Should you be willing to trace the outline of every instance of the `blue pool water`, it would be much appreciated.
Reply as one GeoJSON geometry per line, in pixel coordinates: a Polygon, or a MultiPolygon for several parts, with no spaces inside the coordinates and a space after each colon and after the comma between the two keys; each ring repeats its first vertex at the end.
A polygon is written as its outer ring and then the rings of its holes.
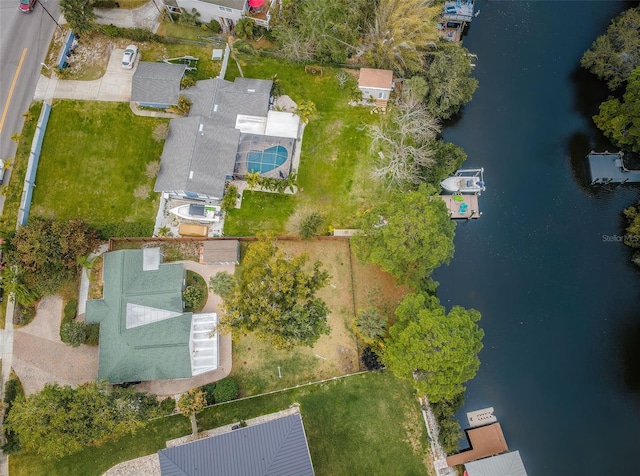
{"type": "Polygon", "coordinates": [[[288,157],[287,149],[280,145],[270,147],[262,151],[250,150],[247,155],[247,170],[250,172],[258,172],[261,174],[268,172],[280,166],[285,163],[288,157]]]}

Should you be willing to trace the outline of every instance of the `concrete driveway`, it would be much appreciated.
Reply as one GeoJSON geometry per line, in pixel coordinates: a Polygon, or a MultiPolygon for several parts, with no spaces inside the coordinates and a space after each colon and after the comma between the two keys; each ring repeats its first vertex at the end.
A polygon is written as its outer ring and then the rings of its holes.
{"type": "Polygon", "coordinates": [[[97,379],[98,356],[98,347],[92,347],[84,345],[74,348],[61,342],[59,334],[63,302],[61,296],[47,296],[41,300],[38,306],[36,315],[32,322],[24,327],[14,331],[13,354],[13,360],[12,367],[20,379],[27,395],[41,391],[45,384],[57,382],[61,385],[70,385],[74,386],[97,379]]]}
{"type": "Polygon", "coordinates": [[[34,100],[51,100],[55,98],[120,102],[130,102],[131,95],[132,79],[135,70],[139,62],[139,56],[134,68],[130,70],[123,69],[121,63],[124,51],[123,49],[115,48],[111,53],[106,72],[101,78],[93,81],[61,80],[56,77],[48,78],[41,75],[34,96],[34,100]]]}

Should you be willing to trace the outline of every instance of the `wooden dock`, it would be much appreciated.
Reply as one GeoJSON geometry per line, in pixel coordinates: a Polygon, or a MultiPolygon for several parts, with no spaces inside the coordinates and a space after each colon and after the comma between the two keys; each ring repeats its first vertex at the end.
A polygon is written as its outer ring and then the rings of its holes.
{"type": "Polygon", "coordinates": [[[625,167],[622,152],[615,153],[611,153],[607,151],[600,153],[592,151],[587,157],[591,179],[591,185],[602,184],[640,183],[640,170],[630,170],[625,167]]]}
{"type": "Polygon", "coordinates": [[[465,194],[463,195],[440,195],[446,206],[449,212],[449,216],[453,219],[478,219],[482,214],[479,209],[479,204],[478,195],[472,194],[465,194]]]}

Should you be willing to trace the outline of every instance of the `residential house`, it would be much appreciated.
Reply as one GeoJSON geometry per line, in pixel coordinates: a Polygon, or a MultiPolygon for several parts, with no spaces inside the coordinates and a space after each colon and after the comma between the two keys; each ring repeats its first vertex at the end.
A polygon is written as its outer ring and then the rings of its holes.
{"type": "Polygon", "coordinates": [[[170,64],[162,62],[139,62],[138,66],[132,78],[132,89],[131,100],[141,106],[165,109],[178,104],[178,100],[181,93],[181,80],[185,73],[188,65],[180,64],[170,64]]]}
{"type": "Polygon", "coordinates": [[[232,32],[235,25],[242,17],[252,18],[258,26],[269,28],[271,16],[278,0],[175,0],[177,6],[190,12],[195,8],[200,14],[200,21],[207,23],[214,20],[219,22],[224,32],[232,32]]]}
{"type": "Polygon", "coordinates": [[[385,107],[390,97],[390,94],[393,88],[393,72],[389,70],[385,70],[368,68],[362,68],[359,73],[358,86],[363,96],[363,101],[374,103],[380,107],[385,107]]]}
{"type": "Polygon", "coordinates": [[[222,198],[227,180],[244,177],[248,172],[255,171],[266,177],[285,178],[291,171],[292,161],[300,126],[299,117],[292,113],[269,110],[272,81],[242,78],[238,78],[233,82],[217,78],[198,82],[194,87],[183,92],[192,102],[189,117],[174,119],[170,122],[169,131],[161,158],[161,165],[155,185],[155,191],[193,200],[213,200],[222,198]]]}
{"type": "Polygon", "coordinates": [[[158,451],[161,476],[200,476],[204,475],[245,476],[279,476],[284,475],[313,476],[314,472],[301,416],[297,413],[236,429],[224,433],[158,451]]]}
{"type": "Polygon", "coordinates": [[[105,253],[103,265],[103,299],[87,300],[86,313],[86,323],[100,323],[98,379],[104,379],[113,384],[154,380],[188,378],[217,369],[219,360],[218,351],[217,317],[215,313],[196,314],[185,312],[182,294],[185,281],[185,271],[181,263],[163,263],[159,247],[140,250],[122,250],[105,253]]]}

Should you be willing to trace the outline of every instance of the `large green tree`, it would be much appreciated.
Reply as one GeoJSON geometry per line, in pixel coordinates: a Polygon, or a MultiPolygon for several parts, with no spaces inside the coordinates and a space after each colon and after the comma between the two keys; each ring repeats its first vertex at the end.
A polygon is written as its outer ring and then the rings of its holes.
{"type": "Polygon", "coordinates": [[[454,249],[453,242],[455,225],[449,216],[443,201],[437,196],[434,187],[423,184],[417,190],[407,192],[393,191],[376,207],[364,213],[361,217],[361,226],[363,233],[353,238],[354,249],[360,259],[378,264],[385,270],[403,282],[415,288],[422,287],[434,269],[446,262],[453,256],[454,249]]]}
{"type": "Polygon", "coordinates": [[[610,89],[614,90],[623,85],[628,79],[632,71],[640,66],[640,7],[635,7],[624,12],[612,21],[605,34],[598,37],[587,52],[582,56],[581,65],[605,81],[610,89]]]}
{"type": "Polygon", "coordinates": [[[75,388],[53,384],[46,384],[43,390],[26,398],[18,398],[14,403],[5,423],[6,427],[17,435],[24,448],[37,453],[46,458],[59,458],[76,452],[89,445],[96,445],[134,432],[143,425],[146,415],[142,406],[141,395],[129,390],[116,389],[111,392],[107,391],[106,386],[92,382],[75,388]]]}
{"type": "Polygon", "coordinates": [[[192,438],[196,440],[198,432],[196,413],[202,410],[206,405],[206,393],[200,388],[196,386],[181,396],[177,404],[182,414],[190,419],[192,431],[192,438]]]}
{"type": "Polygon", "coordinates": [[[70,27],[73,32],[81,35],[92,30],[96,16],[93,10],[93,4],[92,0],[60,0],[60,9],[70,27]]]}
{"type": "Polygon", "coordinates": [[[633,71],[629,79],[622,100],[615,98],[611,98],[600,105],[600,109],[599,114],[593,117],[595,123],[614,144],[623,149],[635,152],[640,152],[640,66],[633,71]]]}
{"type": "Polygon", "coordinates": [[[79,268],[78,260],[95,250],[99,243],[96,230],[92,229],[82,219],[74,219],[63,221],[35,217],[30,220],[28,226],[20,227],[7,245],[7,256],[8,270],[3,273],[12,275],[6,281],[15,288],[18,300],[23,293],[18,293],[22,285],[26,286],[35,297],[55,293],[66,279],[73,277],[79,268]]]}
{"type": "Polygon", "coordinates": [[[481,314],[475,310],[468,310],[455,305],[448,314],[435,298],[420,293],[407,295],[396,310],[397,322],[390,329],[389,336],[386,340],[383,361],[392,371],[398,377],[412,381],[418,390],[425,393],[430,401],[435,402],[452,399],[464,391],[463,383],[473,378],[479,367],[478,354],[482,347],[483,332],[477,325],[481,314]]]}
{"type": "Polygon", "coordinates": [[[425,76],[428,88],[425,101],[428,111],[435,117],[446,119],[457,113],[463,105],[470,101],[478,85],[478,81],[470,75],[473,69],[468,50],[457,43],[441,41],[436,49],[427,55],[427,63],[425,71],[425,76]]]}
{"type": "Polygon", "coordinates": [[[327,284],[329,277],[328,273],[321,269],[321,263],[316,261],[309,270],[306,255],[291,257],[278,248],[275,239],[263,236],[256,242],[251,244],[236,275],[235,285],[231,292],[224,298],[223,306],[225,311],[221,319],[221,326],[228,329],[255,332],[259,337],[267,340],[277,348],[290,348],[296,345],[312,346],[322,334],[328,334],[330,329],[327,323],[328,308],[322,299],[316,297],[316,292],[327,284]]]}

